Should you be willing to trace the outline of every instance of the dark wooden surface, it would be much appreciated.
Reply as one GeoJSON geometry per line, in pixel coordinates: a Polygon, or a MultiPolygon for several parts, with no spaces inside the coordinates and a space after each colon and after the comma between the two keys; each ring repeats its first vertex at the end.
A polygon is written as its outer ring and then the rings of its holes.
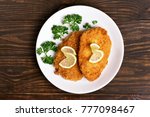
{"type": "Polygon", "coordinates": [[[0,99],[150,99],[150,0],[0,0],[0,99]],[[103,11],[113,18],[119,27],[123,35],[125,46],[125,54],[123,64],[119,72],[112,82],[110,83],[102,89],[92,93],[88,94],[80,95],[70,94],[60,90],[52,85],[43,75],[40,70],[37,64],[35,56],[35,45],[37,36],[40,29],[44,22],[54,13],[60,9],[72,5],[87,5],[95,7],[103,11]]]}

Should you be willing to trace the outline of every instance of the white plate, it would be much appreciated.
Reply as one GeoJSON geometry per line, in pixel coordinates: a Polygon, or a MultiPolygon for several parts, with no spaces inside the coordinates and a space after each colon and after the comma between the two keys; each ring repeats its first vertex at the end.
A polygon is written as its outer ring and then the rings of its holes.
{"type": "MultiPolygon", "coordinates": [[[[124,52],[124,48],[123,39],[120,31],[118,27],[114,21],[107,15],[103,12],[95,8],[87,6],[83,6],[79,5],[77,6],[73,6],[65,8],[57,12],[50,17],[45,23],[41,29],[38,36],[36,44],[36,49],[39,47],[41,43],[47,40],[50,40],[55,41],[51,32],[51,28],[54,24],[58,25],[61,24],[62,19],[65,15],[70,14],[78,14],[82,16],[82,24],[80,25],[80,29],[82,29],[83,24],[87,22],[91,23],[92,25],[91,21],[96,20],[99,22],[95,25],[105,28],[108,32],[108,36],[109,35],[112,42],[112,46],[111,51],[109,58],[108,64],[98,79],[92,82],[87,81],[84,77],[82,80],[76,82],[63,79],[61,76],[57,75],[54,74],[54,68],[52,65],[44,64],[41,60],[40,56],[36,54],[37,60],[37,61],[42,72],[47,79],[54,85],[60,89],[71,93],[80,94],[89,93],[97,90],[100,89],[109,83],[115,76],[119,70],[123,59],[124,52]]],[[[60,44],[60,40],[55,43],[60,44]]],[[[55,54],[51,52],[50,52],[50,54],[55,54]]]]}

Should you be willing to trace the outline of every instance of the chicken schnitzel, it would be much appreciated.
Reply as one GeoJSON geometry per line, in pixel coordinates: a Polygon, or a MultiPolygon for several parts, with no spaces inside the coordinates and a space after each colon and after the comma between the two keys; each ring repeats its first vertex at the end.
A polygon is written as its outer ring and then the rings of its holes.
{"type": "Polygon", "coordinates": [[[79,50],[78,55],[79,66],[82,73],[89,81],[92,81],[97,79],[107,64],[108,62],[108,58],[110,53],[111,47],[111,41],[108,35],[107,36],[107,31],[105,29],[98,27],[87,30],[87,31],[84,32],[80,38],[79,50]],[[91,43],[95,43],[99,45],[101,50],[104,52],[104,56],[103,56],[102,60],[96,63],[93,63],[89,62],[89,58],[91,57],[92,53],[90,46],[91,43]]]}
{"type": "Polygon", "coordinates": [[[55,74],[61,75],[63,77],[68,80],[72,80],[75,81],[80,80],[83,76],[78,65],[78,59],[76,63],[73,67],[72,67],[68,69],[64,68],[62,68],[59,64],[65,57],[62,51],[61,50],[62,47],[65,46],[69,46],[73,48],[76,52],[78,55],[79,45],[79,40],[82,33],[81,31],[77,31],[79,32],[74,32],[70,34],[67,38],[64,39],[62,43],[58,46],[58,49],[55,56],[54,60],[55,74]]]}

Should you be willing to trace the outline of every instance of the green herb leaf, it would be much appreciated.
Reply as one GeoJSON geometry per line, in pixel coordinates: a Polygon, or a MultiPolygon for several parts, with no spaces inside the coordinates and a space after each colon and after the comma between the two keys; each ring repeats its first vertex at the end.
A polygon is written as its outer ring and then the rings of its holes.
{"type": "Polygon", "coordinates": [[[40,46],[38,49],[37,47],[37,51],[36,49],[37,54],[41,55],[43,52],[42,48],[40,46]]]}
{"type": "Polygon", "coordinates": [[[93,20],[92,23],[95,24],[99,22],[97,20],[93,20]]]}
{"type": "Polygon", "coordinates": [[[43,43],[42,42],[41,47],[42,47],[44,52],[46,53],[50,50],[56,51],[57,50],[56,45],[54,42],[50,41],[47,41],[43,43]]]}
{"type": "Polygon", "coordinates": [[[83,26],[83,28],[88,29],[90,29],[92,27],[89,23],[85,23],[83,26]]]}
{"type": "Polygon", "coordinates": [[[72,25],[70,26],[72,27],[70,27],[72,31],[79,31],[79,26],[76,24],[72,25]]]}
{"type": "Polygon", "coordinates": [[[45,55],[46,56],[42,57],[41,58],[43,62],[44,63],[48,64],[52,64],[54,59],[52,56],[48,56],[47,53],[49,50],[52,50],[56,52],[57,50],[57,48],[55,43],[51,41],[46,41],[42,43],[41,46],[42,47],[37,48],[36,52],[40,55],[40,54],[44,53],[45,55]]]}
{"type": "Polygon", "coordinates": [[[53,25],[52,29],[51,27],[52,32],[54,35],[54,39],[58,39],[62,37],[63,36],[65,35],[63,34],[68,34],[68,28],[65,26],[57,25],[53,25]]]}
{"type": "Polygon", "coordinates": [[[44,63],[48,64],[52,64],[54,60],[54,58],[50,56],[45,55],[47,56],[41,57],[41,58],[43,62],[44,63]]]}
{"type": "Polygon", "coordinates": [[[63,24],[69,24],[71,30],[74,31],[78,31],[79,29],[78,23],[79,24],[80,24],[82,20],[82,16],[81,16],[77,14],[73,14],[69,15],[66,15],[63,20],[63,24]]]}

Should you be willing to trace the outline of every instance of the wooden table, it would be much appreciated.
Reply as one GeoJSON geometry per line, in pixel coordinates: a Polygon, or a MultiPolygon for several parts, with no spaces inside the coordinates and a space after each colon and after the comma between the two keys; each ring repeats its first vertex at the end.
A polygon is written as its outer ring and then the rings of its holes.
{"type": "Polygon", "coordinates": [[[150,0],[0,0],[0,99],[150,99],[150,0]],[[65,7],[78,4],[81,5],[87,5],[92,6],[101,10],[108,14],[111,18],[112,17],[119,27],[123,35],[125,47],[125,51],[124,60],[121,68],[119,72],[112,82],[100,90],[89,94],[80,95],[70,94],[60,90],[54,86],[44,77],[39,68],[35,56],[35,45],[38,33],[43,24],[52,14],[61,9],[65,7]]]}

